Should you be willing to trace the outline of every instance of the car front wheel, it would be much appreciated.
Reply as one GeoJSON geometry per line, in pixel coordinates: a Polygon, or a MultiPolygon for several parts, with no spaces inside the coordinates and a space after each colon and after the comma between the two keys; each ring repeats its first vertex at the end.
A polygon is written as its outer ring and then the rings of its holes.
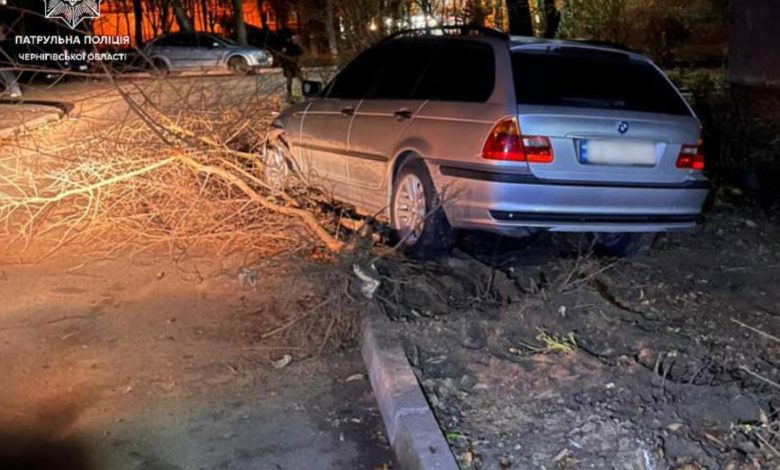
{"type": "Polygon", "coordinates": [[[411,160],[403,166],[394,181],[391,205],[391,222],[393,237],[392,242],[409,256],[426,259],[444,255],[450,252],[454,244],[455,238],[454,232],[447,219],[426,166],[421,160],[411,160]]]}
{"type": "Polygon", "coordinates": [[[248,75],[250,71],[249,65],[246,59],[239,56],[230,58],[228,62],[228,67],[233,74],[240,76],[248,75]]]}
{"type": "Polygon", "coordinates": [[[166,62],[163,59],[157,58],[152,61],[151,74],[158,78],[164,78],[170,75],[170,68],[166,62]]]}

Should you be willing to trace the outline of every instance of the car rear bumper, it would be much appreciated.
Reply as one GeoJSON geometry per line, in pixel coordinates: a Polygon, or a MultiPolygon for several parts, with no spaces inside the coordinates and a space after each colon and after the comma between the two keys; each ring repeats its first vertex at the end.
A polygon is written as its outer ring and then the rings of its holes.
{"type": "Polygon", "coordinates": [[[708,192],[707,180],[691,180],[684,183],[611,183],[583,181],[560,181],[540,180],[529,173],[507,173],[449,166],[442,164],[432,172],[438,188],[444,193],[446,213],[451,224],[456,228],[479,229],[510,235],[519,235],[531,229],[571,232],[657,232],[693,229],[695,225],[708,192]]]}

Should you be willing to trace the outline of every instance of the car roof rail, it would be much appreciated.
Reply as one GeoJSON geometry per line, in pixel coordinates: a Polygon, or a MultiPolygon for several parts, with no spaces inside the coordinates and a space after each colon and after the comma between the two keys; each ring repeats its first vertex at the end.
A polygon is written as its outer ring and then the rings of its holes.
{"type": "Polygon", "coordinates": [[[509,35],[502,31],[492,28],[476,25],[438,25],[426,27],[402,30],[391,34],[379,41],[380,44],[396,39],[406,37],[415,37],[436,35],[433,32],[438,31],[444,36],[448,35],[453,36],[458,35],[458,36],[481,35],[505,40],[509,40],[509,35]]]}
{"type": "Polygon", "coordinates": [[[575,39],[571,42],[580,43],[586,45],[607,48],[628,52],[635,53],[640,53],[624,44],[616,42],[600,40],[582,39],[575,39]]]}

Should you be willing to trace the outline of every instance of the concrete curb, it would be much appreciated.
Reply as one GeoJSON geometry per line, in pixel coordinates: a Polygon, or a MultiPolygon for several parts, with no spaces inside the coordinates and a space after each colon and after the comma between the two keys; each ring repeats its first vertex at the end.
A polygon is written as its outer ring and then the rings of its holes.
{"type": "Polygon", "coordinates": [[[0,139],[4,139],[16,135],[31,131],[46,124],[62,119],[66,115],[62,110],[52,107],[51,110],[47,110],[41,115],[26,121],[21,122],[15,126],[0,129],[0,139]]]}
{"type": "Polygon", "coordinates": [[[399,342],[390,332],[389,321],[379,310],[378,306],[372,303],[362,322],[361,341],[361,353],[368,372],[371,385],[377,400],[391,446],[395,454],[399,467],[403,470],[431,469],[448,470],[458,470],[458,465],[425,398],[403,350],[399,342]]]}

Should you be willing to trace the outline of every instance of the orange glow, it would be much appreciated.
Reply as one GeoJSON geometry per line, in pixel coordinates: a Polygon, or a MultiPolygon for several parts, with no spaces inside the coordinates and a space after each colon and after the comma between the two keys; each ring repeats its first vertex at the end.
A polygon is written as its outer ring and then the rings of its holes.
{"type": "MultiPolygon", "coordinates": [[[[92,29],[95,35],[122,36],[130,36],[132,42],[135,47],[135,15],[131,6],[127,6],[126,10],[122,10],[120,5],[114,5],[104,1],[101,5],[101,17],[94,21],[92,29]]],[[[198,3],[195,7],[191,20],[195,29],[199,31],[212,31],[216,33],[225,33],[220,22],[225,21],[232,22],[232,13],[230,9],[223,6],[211,6],[207,8],[207,15],[203,14],[202,4],[198,3]]],[[[179,29],[174,18],[173,12],[170,8],[166,15],[162,15],[160,11],[144,11],[143,32],[144,41],[147,41],[161,34],[166,30],[173,32],[179,29]],[[167,28],[162,25],[162,16],[166,18],[167,28]]],[[[257,2],[252,1],[243,3],[244,20],[248,26],[262,27],[262,15],[266,18],[269,29],[276,30],[277,26],[272,9],[264,1],[261,12],[257,2]]]]}

